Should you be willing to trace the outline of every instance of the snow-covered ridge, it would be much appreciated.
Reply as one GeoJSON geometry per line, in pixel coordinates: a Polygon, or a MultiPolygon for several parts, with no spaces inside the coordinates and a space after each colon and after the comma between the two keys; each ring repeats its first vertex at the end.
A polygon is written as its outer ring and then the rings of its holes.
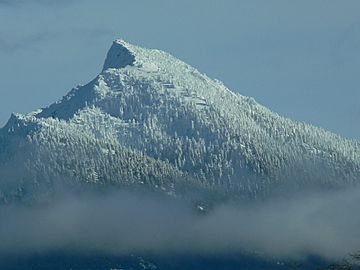
{"type": "Polygon", "coordinates": [[[12,113],[10,118],[5,126],[1,129],[0,128],[0,133],[7,134],[15,134],[19,133],[28,134],[37,130],[38,126],[41,122],[34,116],[31,113],[27,115],[23,115],[19,113],[12,113]]]}

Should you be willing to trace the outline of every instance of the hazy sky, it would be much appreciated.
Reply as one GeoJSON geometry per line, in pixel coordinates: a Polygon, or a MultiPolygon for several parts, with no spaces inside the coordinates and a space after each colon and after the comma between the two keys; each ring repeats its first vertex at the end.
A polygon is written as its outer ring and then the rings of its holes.
{"type": "Polygon", "coordinates": [[[261,1],[219,0],[106,0],[102,1],[88,0],[0,0],[0,126],[4,125],[12,112],[26,113],[37,108],[46,106],[60,98],[74,86],[88,82],[100,71],[107,51],[113,39],[120,37],[130,42],[152,48],[158,48],[169,52],[214,78],[222,80],[226,85],[244,95],[252,96],[260,103],[285,116],[317,125],[351,138],[360,139],[360,73],[360,0],[342,0],[261,1]]]}

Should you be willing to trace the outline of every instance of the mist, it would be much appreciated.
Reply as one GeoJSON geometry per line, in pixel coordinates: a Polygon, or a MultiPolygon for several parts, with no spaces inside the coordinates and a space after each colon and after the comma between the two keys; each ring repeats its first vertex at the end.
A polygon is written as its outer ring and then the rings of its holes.
{"type": "Polygon", "coordinates": [[[139,252],[164,255],[171,254],[202,254],[238,252],[244,250],[281,258],[300,259],[310,255],[316,255],[331,259],[340,259],[353,252],[360,250],[360,217],[358,210],[360,199],[360,189],[329,192],[298,195],[296,198],[253,203],[223,204],[204,212],[197,211],[195,206],[183,200],[132,192],[119,191],[104,195],[65,196],[46,206],[5,206],[0,208],[0,254],[27,254],[52,251],[97,251],[120,255],[139,252]]]}

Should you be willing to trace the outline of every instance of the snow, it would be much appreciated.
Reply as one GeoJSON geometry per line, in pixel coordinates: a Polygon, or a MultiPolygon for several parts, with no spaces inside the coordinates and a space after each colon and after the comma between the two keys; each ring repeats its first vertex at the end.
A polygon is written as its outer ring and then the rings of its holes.
{"type": "MultiPolygon", "coordinates": [[[[188,175],[192,184],[208,188],[221,187],[240,196],[251,197],[267,196],[282,186],[288,188],[329,186],[336,187],[358,182],[360,178],[360,143],[347,140],[325,130],[284,118],[259,105],[253,98],[242,96],[230,90],[220,81],[211,79],[194,68],[169,54],[158,50],[142,48],[116,39],[107,54],[103,69],[97,77],[86,85],[76,87],[61,99],[47,107],[26,115],[14,114],[0,133],[0,160],[9,160],[12,154],[12,162],[24,162],[24,168],[40,179],[46,174],[56,176],[60,173],[81,182],[83,178],[96,184],[120,181],[157,186],[166,194],[176,194],[177,183],[165,176],[188,175]],[[301,179],[297,176],[305,167],[308,174],[301,179]],[[25,151],[19,148],[20,142],[28,146],[25,151]],[[123,161],[125,153],[133,157],[123,161]],[[316,172],[321,165],[323,175],[316,172]]],[[[2,165],[0,161],[0,178],[2,165]]]]}

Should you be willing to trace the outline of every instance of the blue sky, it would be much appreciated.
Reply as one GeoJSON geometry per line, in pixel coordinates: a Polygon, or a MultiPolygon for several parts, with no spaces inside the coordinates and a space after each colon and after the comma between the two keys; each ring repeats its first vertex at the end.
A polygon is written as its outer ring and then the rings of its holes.
{"type": "Polygon", "coordinates": [[[255,97],[257,101],[282,115],[319,126],[350,138],[360,139],[360,0],[342,0],[263,1],[217,0],[106,0],[102,1],[88,0],[0,0],[0,126],[4,125],[12,112],[27,113],[37,108],[46,106],[60,98],[74,86],[88,82],[100,72],[107,51],[113,39],[120,37],[130,42],[147,47],[162,49],[189,63],[210,76],[221,80],[232,89],[244,95],[255,97]]]}

